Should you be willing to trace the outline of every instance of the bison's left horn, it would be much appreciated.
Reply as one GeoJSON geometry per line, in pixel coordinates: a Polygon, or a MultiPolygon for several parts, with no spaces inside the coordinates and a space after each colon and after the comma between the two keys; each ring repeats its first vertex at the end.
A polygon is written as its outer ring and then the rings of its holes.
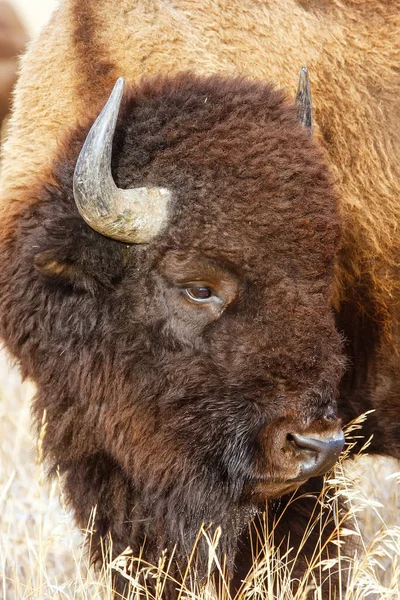
{"type": "Polygon", "coordinates": [[[79,156],[74,173],[73,187],[75,201],[81,215],[91,228],[108,237],[131,243],[146,243],[159,233],[167,221],[167,211],[171,193],[168,189],[157,187],[146,187],[130,189],[121,189],[116,186],[111,171],[112,143],[124,88],[124,80],[121,76],[117,81],[106,104],[90,130],[79,156]]]}
{"type": "Polygon", "coordinates": [[[298,87],[295,101],[298,108],[299,119],[303,126],[308,129],[312,138],[313,133],[313,118],[312,101],[310,83],[309,74],[306,67],[302,67],[300,71],[298,83],[298,87]]]}

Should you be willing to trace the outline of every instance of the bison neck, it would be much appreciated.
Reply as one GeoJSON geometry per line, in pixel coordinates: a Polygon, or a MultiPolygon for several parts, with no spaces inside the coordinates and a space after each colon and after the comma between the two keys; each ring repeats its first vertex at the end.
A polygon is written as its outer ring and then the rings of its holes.
{"type": "Polygon", "coordinates": [[[355,304],[349,302],[343,305],[337,316],[337,326],[344,336],[346,352],[348,360],[348,368],[341,384],[339,403],[339,412],[345,424],[368,411],[372,411],[366,418],[361,431],[362,438],[354,448],[354,452],[358,451],[368,439],[372,437],[368,452],[375,454],[384,454],[400,459],[400,434],[398,426],[398,399],[400,395],[400,357],[397,350],[400,340],[400,331],[393,331],[390,336],[384,337],[382,325],[365,311],[360,311],[355,304]]]}

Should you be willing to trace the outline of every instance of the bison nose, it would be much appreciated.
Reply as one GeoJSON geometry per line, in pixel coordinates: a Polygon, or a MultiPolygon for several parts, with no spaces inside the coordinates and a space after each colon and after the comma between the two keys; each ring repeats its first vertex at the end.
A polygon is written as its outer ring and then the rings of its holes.
{"type": "Polygon", "coordinates": [[[330,469],[336,462],[344,446],[345,438],[341,430],[329,435],[314,434],[314,436],[310,436],[293,433],[289,434],[287,439],[296,449],[300,463],[300,477],[311,477],[321,475],[330,469]]]}

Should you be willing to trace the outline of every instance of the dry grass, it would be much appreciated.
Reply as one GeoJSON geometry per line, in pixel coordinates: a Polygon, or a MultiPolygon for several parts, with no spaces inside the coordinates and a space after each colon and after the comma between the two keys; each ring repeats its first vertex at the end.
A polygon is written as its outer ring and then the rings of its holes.
{"type": "MultiPolygon", "coordinates": [[[[138,598],[140,591],[146,595],[146,581],[157,581],[157,598],[162,598],[168,563],[166,556],[156,568],[130,556],[129,550],[111,564],[107,564],[101,573],[94,572],[89,565],[83,542],[90,544],[90,525],[86,532],[78,532],[64,503],[59,480],[49,484],[44,480],[40,441],[36,443],[30,431],[29,400],[33,390],[29,384],[21,384],[17,372],[10,369],[3,353],[0,357],[0,439],[0,525],[0,597],[6,600],[69,600],[112,599],[111,569],[126,573],[131,583],[130,598],[138,598]]],[[[347,513],[351,515],[355,534],[343,527],[338,543],[352,534],[359,543],[360,549],[355,557],[341,557],[341,574],[349,586],[343,600],[378,598],[382,600],[398,600],[400,596],[400,527],[396,526],[400,486],[399,465],[393,462],[362,457],[336,469],[334,477],[326,485],[335,488],[335,495],[330,507],[330,518],[343,519],[337,512],[336,502],[339,495],[345,496],[347,513]]],[[[280,556],[273,544],[273,532],[265,531],[264,555],[259,560],[241,595],[242,600],[303,600],[310,591],[315,600],[327,600],[315,586],[310,572],[303,581],[295,594],[291,574],[291,554],[281,549],[280,556]]],[[[217,594],[210,585],[202,590],[197,587],[195,571],[191,570],[180,598],[219,600],[229,597],[223,584],[217,594]]],[[[210,547],[210,572],[215,563],[218,535],[211,538],[206,530],[198,534],[205,536],[210,547]]],[[[326,578],[339,567],[336,563],[320,564],[317,547],[314,562],[326,578]]],[[[315,515],[311,526],[322,527],[325,516],[315,515]]]]}

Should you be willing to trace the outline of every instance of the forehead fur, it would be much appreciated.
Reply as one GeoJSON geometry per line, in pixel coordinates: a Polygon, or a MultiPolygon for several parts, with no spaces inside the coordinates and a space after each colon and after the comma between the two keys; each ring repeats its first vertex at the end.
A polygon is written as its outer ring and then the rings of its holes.
{"type": "Polygon", "coordinates": [[[298,122],[296,108],[287,102],[283,93],[268,84],[218,76],[200,77],[190,73],[183,73],[178,76],[145,80],[127,93],[120,113],[113,149],[113,173],[118,187],[162,186],[172,190],[173,198],[167,230],[155,241],[158,247],[190,248],[252,268],[256,259],[278,260],[294,273],[315,277],[325,277],[331,268],[338,238],[339,224],[335,193],[320,149],[298,122]]]}

